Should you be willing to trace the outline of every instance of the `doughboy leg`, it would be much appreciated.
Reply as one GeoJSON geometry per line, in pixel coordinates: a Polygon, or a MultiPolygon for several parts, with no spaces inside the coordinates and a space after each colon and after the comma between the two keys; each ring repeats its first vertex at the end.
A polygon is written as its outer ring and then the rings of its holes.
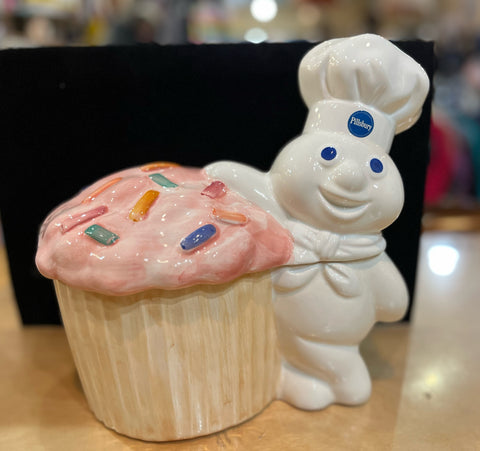
{"type": "Polygon", "coordinates": [[[350,346],[327,344],[310,341],[292,334],[285,330],[280,330],[280,343],[284,359],[278,392],[280,398],[300,408],[307,409],[320,409],[334,402],[342,404],[353,405],[360,404],[368,400],[371,393],[371,380],[366,366],[359,352],[358,346],[350,346]]]}

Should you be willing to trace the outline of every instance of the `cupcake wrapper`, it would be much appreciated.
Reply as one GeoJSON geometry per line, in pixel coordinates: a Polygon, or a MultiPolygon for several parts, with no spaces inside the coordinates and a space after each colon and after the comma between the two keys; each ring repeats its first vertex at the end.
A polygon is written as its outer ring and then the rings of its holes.
{"type": "Polygon", "coordinates": [[[153,290],[127,296],[111,296],[80,290],[55,281],[57,295],[67,336],[87,400],[96,417],[108,427],[126,435],[145,440],[162,441],[189,438],[212,433],[237,424],[257,414],[275,398],[275,389],[280,367],[271,296],[272,289],[269,271],[241,277],[232,283],[212,286],[198,286],[174,291],[153,290]]]}

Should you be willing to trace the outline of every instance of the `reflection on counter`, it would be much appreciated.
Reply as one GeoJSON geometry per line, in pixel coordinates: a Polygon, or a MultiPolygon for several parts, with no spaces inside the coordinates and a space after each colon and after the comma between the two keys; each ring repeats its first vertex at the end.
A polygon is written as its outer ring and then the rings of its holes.
{"type": "Polygon", "coordinates": [[[428,249],[427,254],[428,266],[431,272],[439,276],[448,276],[453,273],[460,257],[458,250],[454,246],[443,244],[436,244],[428,249]]]}

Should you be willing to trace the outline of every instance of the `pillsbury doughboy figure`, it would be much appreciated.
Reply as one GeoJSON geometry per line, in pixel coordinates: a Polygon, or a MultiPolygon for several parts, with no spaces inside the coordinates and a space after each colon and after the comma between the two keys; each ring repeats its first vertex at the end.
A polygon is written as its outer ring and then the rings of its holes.
{"type": "Polygon", "coordinates": [[[218,162],[206,167],[207,173],[213,178],[222,180],[230,187],[271,213],[293,234],[295,247],[293,264],[279,268],[273,273],[275,309],[280,350],[283,360],[278,389],[278,397],[300,408],[311,410],[323,408],[332,403],[353,405],[365,402],[370,397],[371,383],[367,368],[359,352],[359,345],[376,321],[394,321],[402,318],[407,306],[407,291],[402,277],[386,253],[381,231],[398,218],[404,202],[403,185],[398,171],[388,154],[394,135],[411,127],[418,118],[429,88],[428,76],[417,63],[388,41],[378,36],[368,34],[349,38],[328,41],[313,48],[302,60],[299,71],[300,90],[309,110],[303,134],[292,141],[281,151],[267,174],[234,162],[218,162]]]}

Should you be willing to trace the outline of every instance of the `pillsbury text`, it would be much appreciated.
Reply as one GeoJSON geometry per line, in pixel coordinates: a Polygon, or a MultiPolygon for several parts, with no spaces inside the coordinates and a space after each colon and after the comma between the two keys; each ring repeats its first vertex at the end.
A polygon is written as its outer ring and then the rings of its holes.
{"type": "Polygon", "coordinates": [[[366,123],[362,120],[352,116],[350,122],[350,124],[367,129],[369,131],[371,131],[372,127],[372,125],[366,123]]]}
{"type": "Polygon", "coordinates": [[[374,126],[374,120],[371,114],[363,110],[359,110],[350,115],[347,123],[348,129],[352,135],[361,138],[368,136],[373,130],[374,126]]]}

